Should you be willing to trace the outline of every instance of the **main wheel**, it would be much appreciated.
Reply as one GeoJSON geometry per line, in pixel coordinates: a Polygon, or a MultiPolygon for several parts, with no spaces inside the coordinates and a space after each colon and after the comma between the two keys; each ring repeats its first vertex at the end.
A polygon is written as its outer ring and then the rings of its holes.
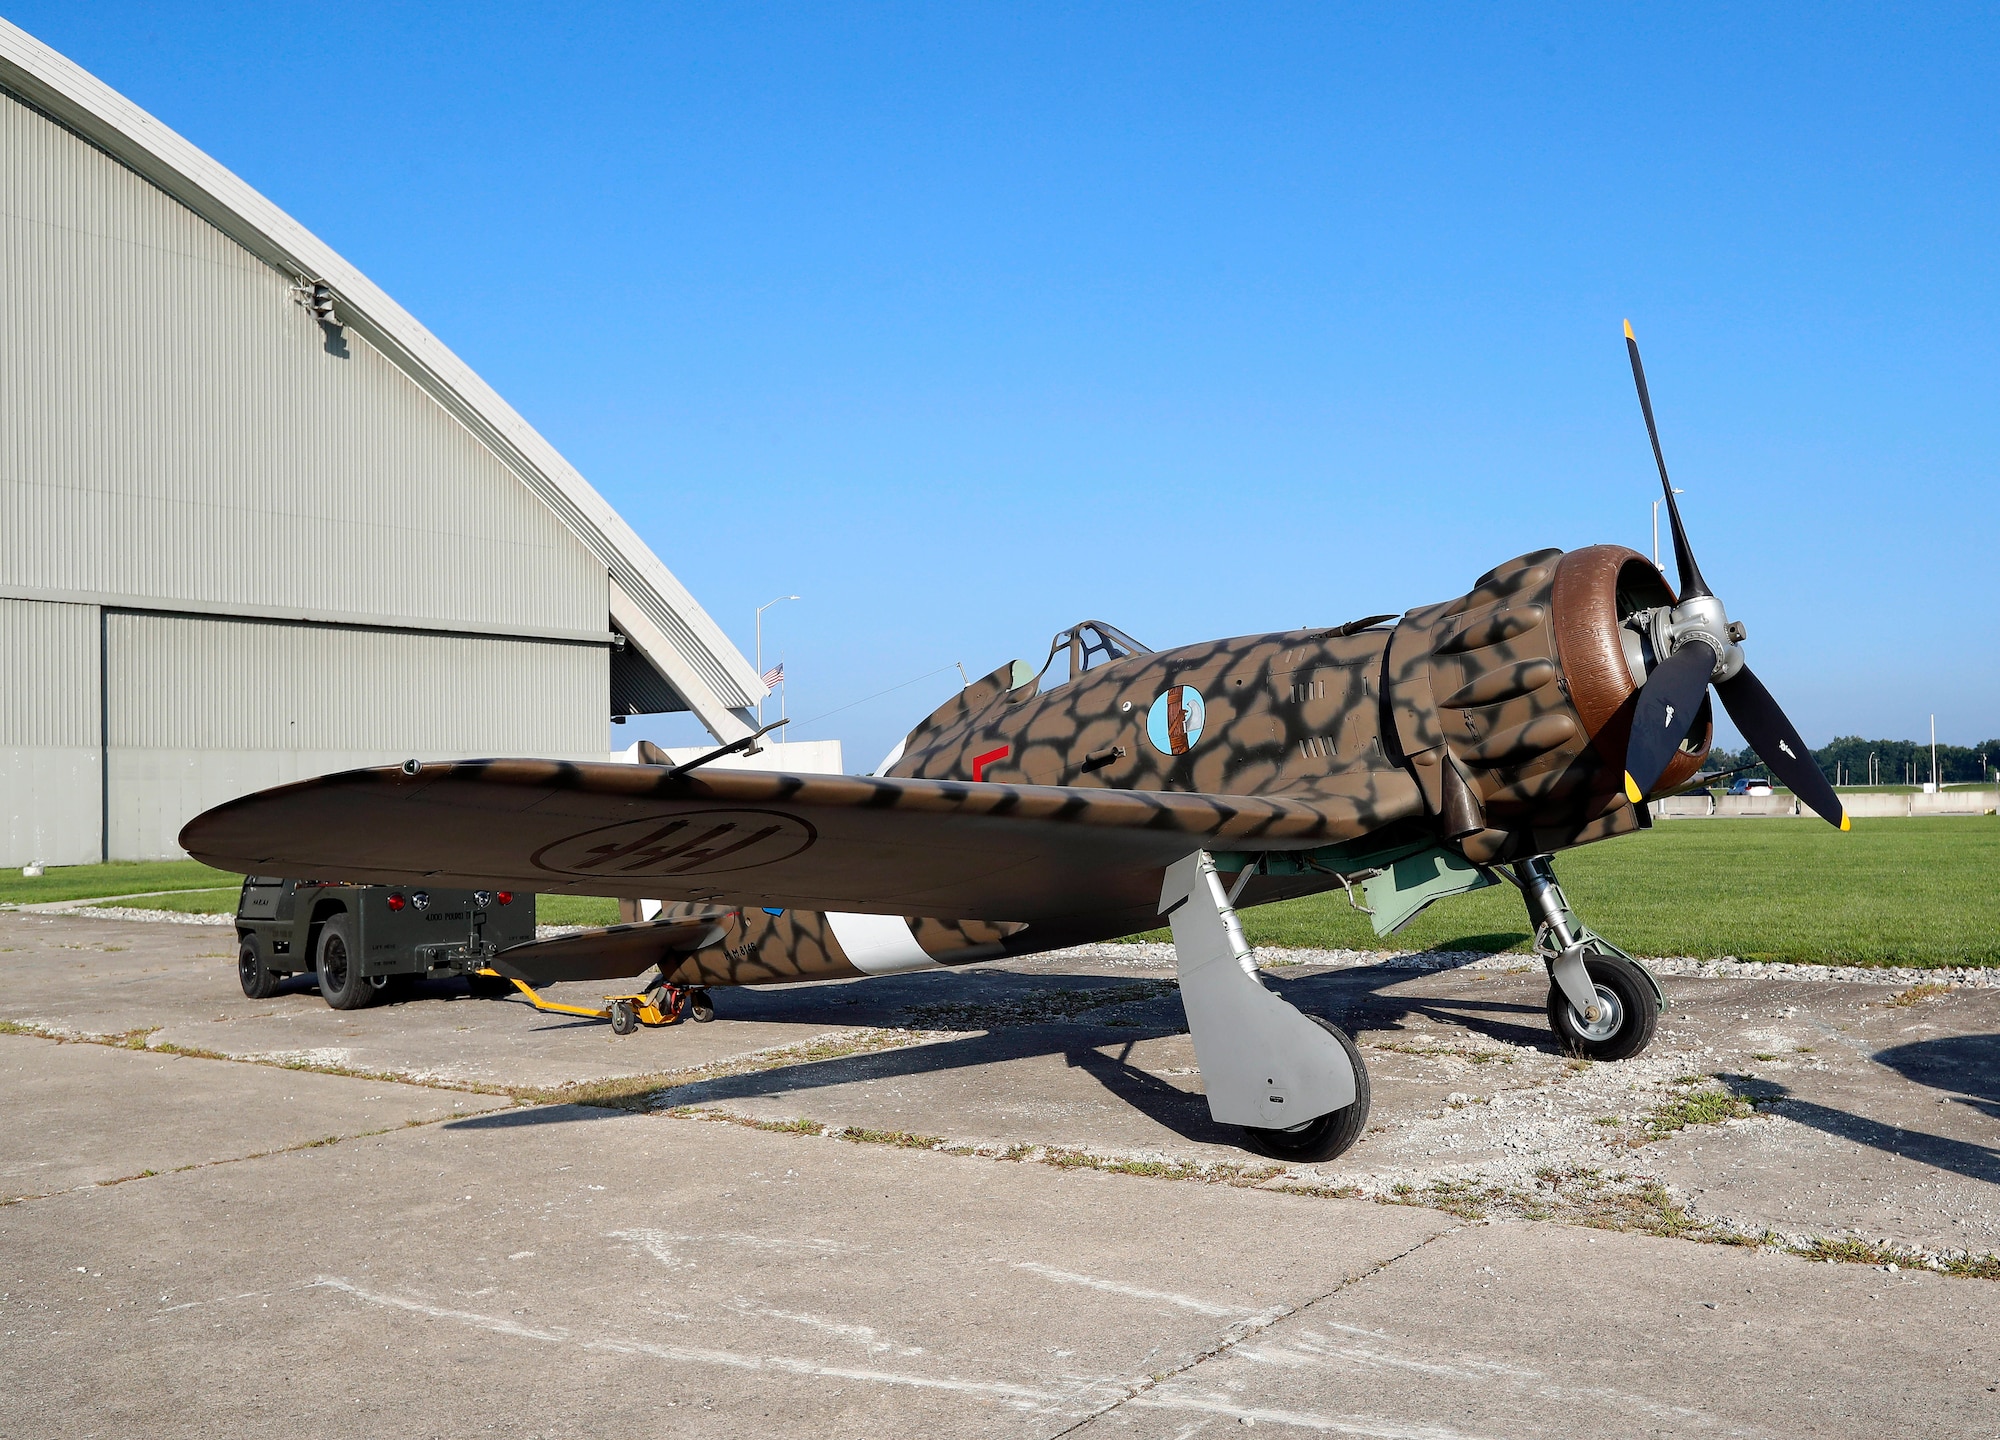
{"type": "Polygon", "coordinates": [[[317,967],[320,990],[329,1006],[338,1010],[357,1010],[371,1004],[376,997],[376,990],[362,974],[359,959],[353,953],[349,920],[344,914],[328,918],[322,927],[317,952],[317,967]]]}
{"type": "Polygon", "coordinates": [[[238,960],[239,978],[243,994],[254,1001],[271,997],[278,989],[279,977],[265,966],[256,939],[252,936],[246,936],[241,941],[238,960]]]}
{"type": "Polygon", "coordinates": [[[611,1025],[614,1033],[622,1036],[633,1032],[637,1027],[638,1021],[633,1007],[624,1000],[612,1001],[609,1008],[611,1025]]]}
{"type": "Polygon", "coordinates": [[[1356,1098],[1347,1106],[1293,1127],[1278,1129],[1243,1127],[1247,1146],[1268,1157],[1291,1163],[1315,1163],[1332,1159],[1348,1150],[1363,1133],[1370,1109],[1371,1095],[1369,1076],[1357,1047],[1345,1032],[1320,1016],[1306,1016],[1335,1038],[1345,1051],[1356,1080],[1356,1098]]]}
{"type": "Polygon", "coordinates": [[[1595,955],[1585,958],[1586,971],[1596,991],[1601,1012],[1597,1022],[1587,1022],[1557,985],[1551,984],[1548,1001],[1549,1021],[1559,1046],[1564,1052],[1595,1060],[1621,1060],[1637,1054],[1651,1042],[1658,1024],[1659,1006],[1652,986],[1636,964],[1620,956],[1595,955]]]}

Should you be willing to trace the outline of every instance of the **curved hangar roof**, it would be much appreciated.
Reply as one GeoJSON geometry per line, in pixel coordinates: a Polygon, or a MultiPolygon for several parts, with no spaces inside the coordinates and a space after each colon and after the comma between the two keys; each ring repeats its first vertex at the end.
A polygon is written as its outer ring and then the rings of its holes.
{"type": "Polygon", "coordinates": [[[305,286],[325,285],[340,323],[360,335],[464,426],[554,512],[604,566],[610,578],[610,621],[663,677],[710,730],[726,740],[749,733],[743,712],[765,691],[752,667],[645,543],[583,477],[482,379],[385,293],[310,232],[218,162],[80,67],[4,20],[0,20],[0,84],[162,190],[261,260],[305,286]]]}

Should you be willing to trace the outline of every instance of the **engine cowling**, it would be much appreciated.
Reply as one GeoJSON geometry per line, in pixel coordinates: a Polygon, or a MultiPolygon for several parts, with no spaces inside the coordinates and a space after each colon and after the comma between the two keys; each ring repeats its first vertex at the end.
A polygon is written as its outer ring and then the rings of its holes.
{"type": "MultiPolygon", "coordinates": [[[[1646,823],[1623,794],[1623,761],[1640,677],[1633,674],[1620,622],[1636,611],[1674,602],[1674,591],[1646,557],[1623,546],[1600,545],[1569,552],[1545,550],[1518,557],[1486,573],[1464,597],[1407,613],[1396,628],[1388,653],[1389,704],[1399,742],[1449,839],[1474,863],[1497,863],[1625,833],[1646,823]]],[[[1694,776],[1712,743],[1712,727],[1705,713],[1657,787],[1664,792],[1694,776]]]]}

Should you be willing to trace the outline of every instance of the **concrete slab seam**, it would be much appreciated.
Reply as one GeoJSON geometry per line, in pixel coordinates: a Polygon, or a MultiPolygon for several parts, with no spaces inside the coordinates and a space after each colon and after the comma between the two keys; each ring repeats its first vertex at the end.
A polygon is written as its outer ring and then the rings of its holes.
{"type": "MultiPolygon", "coordinates": [[[[1063,1440],[1125,1405],[1143,1401],[1151,1391],[1221,1355],[1279,1321],[1302,1314],[1353,1285],[1374,1276],[1438,1240],[1459,1232],[1463,1227],[1453,1225],[1424,1238],[1400,1252],[1382,1260],[1367,1269],[1344,1277],[1338,1285],[1295,1306],[1276,1307],[1228,1328],[1235,1333],[1226,1333],[1214,1344],[1170,1370],[1152,1375],[1107,1405],[1050,1436],[1047,1440],[1063,1440]]],[[[1299,1417],[1313,1422],[1308,1428],[1338,1429],[1357,1434],[1408,1435],[1407,1429],[1388,1432],[1353,1427],[1321,1417],[1299,1417]]],[[[1222,1414],[1225,1407],[1176,1400],[1166,1408],[1211,1408],[1222,1414]]]]}
{"type": "Polygon", "coordinates": [[[373,1138],[450,1121],[472,1118],[477,1112],[455,1112],[425,1119],[411,1119],[397,1125],[344,1135],[332,1135],[244,1155],[188,1163],[162,1171],[144,1170],[132,1174],[49,1192],[0,1198],[0,1209],[65,1195],[111,1188],[145,1179],[249,1162],[313,1149],[326,1148],[353,1140],[373,1138]]]}

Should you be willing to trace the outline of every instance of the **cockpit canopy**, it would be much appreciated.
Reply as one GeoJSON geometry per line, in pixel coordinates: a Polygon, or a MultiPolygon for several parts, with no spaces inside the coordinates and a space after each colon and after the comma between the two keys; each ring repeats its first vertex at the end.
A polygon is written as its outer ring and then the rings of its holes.
{"type": "Polygon", "coordinates": [[[1129,656],[1152,653],[1151,649],[1108,623],[1097,620],[1085,620],[1057,633],[1054,637],[1040,674],[1045,676],[1058,655],[1066,649],[1068,653],[1068,672],[1065,680],[1072,680],[1091,669],[1129,656]]]}

